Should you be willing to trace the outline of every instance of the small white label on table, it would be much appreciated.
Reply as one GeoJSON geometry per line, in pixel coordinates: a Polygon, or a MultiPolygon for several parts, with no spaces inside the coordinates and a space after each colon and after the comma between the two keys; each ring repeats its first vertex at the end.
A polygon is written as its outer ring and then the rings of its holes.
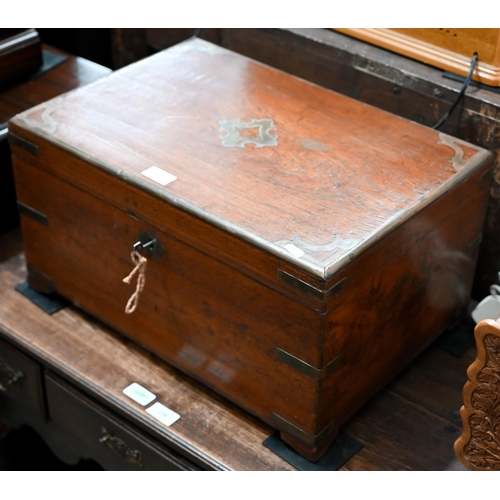
{"type": "Polygon", "coordinates": [[[138,403],[143,406],[147,405],[155,399],[157,396],[139,384],[134,382],[123,390],[124,394],[138,403]]]}
{"type": "Polygon", "coordinates": [[[291,243],[288,244],[283,247],[286,248],[290,253],[296,257],[302,257],[304,254],[304,252],[299,248],[293,244],[291,243]]]}
{"type": "Polygon", "coordinates": [[[147,412],[163,424],[167,426],[170,426],[180,418],[180,415],[179,415],[162,404],[157,402],[150,407],[145,411],[147,412]]]}
{"type": "Polygon", "coordinates": [[[141,172],[141,174],[158,183],[164,186],[172,182],[177,179],[177,177],[158,167],[153,166],[141,172]]]}

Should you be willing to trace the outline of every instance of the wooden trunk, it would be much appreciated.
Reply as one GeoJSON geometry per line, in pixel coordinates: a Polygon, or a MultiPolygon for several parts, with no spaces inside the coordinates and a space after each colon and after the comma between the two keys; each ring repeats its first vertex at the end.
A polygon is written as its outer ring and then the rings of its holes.
{"type": "Polygon", "coordinates": [[[491,155],[478,147],[347,98],[204,41],[193,39],[115,72],[111,76],[17,115],[9,127],[30,284],[41,291],[55,291],[279,429],[284,440],[306,457],[315,461],[335,438],[339,426],[438,335],[459,318],[468,302],[487,201],[491,155]],[[140,239],[146,259],[145,282],[136,311],[126,315],[124,309],[137,285],[122,283],[134,266],[130,259],[132,247],[140,239]],[[164,173],[154,181],[146,176],[154,165],[164,173]]]}

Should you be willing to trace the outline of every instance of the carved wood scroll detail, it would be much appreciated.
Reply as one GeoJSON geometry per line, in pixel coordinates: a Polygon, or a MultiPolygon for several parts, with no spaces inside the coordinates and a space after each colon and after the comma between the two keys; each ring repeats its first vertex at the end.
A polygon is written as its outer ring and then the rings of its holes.
{"type": "Polygon", "coordinates": [[[463,405],[460,411],[463,425],[463,434],[455,443],[454,449],[457,456],[462,463],[472,470],[500,470],[500,324],[492,320],[483,320],[476,326],[475,336],[478,353],[476,359],[466,372],[469,380],[463,388],[463,405]]]}

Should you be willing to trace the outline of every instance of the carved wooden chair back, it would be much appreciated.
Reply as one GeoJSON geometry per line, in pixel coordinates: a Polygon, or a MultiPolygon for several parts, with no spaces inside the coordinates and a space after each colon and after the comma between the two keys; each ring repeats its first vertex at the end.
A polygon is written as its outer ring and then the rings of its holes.
{"type": "Polygon", "coordinates": [[[496,320],[486,319],[481,321],[477,324],[474,332],[477,349],[477,357],[467,370],[468,379],[463,390],[463,405],[460,411],[463,425],[463,432],[454,445],[454,451],[459,460],[468,468],[474,470],[500,470],[500,322],[500,317],[496,320]]]}

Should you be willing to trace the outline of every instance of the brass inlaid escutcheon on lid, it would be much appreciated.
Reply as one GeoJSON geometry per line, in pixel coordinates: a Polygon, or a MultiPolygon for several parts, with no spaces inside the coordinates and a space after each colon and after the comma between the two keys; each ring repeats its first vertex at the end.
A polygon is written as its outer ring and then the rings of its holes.
{"type": "Polygon", "coordinates": [[[439,133],[439,140],[438,144],[442,144],[447,146],[451,148],[454,152],[454,156],[450,160],[454,170],[458,172],[467,164],[469,160],[465,158],[465,154],[464,147],[474,151],[474,154],[478,152],[472,148],[470,144],[448,135],[443,133],[439,133]]]}
{"type": "Polygon", "coordinates": [[[248,144],[253,144],[257,147],[274,146],[278,146],[277,135],[270,133],[270,130],[275,130],[276,128],[272,119],[252,119],[247,123],[243,122],[239,119],[234,119],[230,120],[220,120],[218,123],[221,130],[227,134],[221,137],[222,146],[227,147],[238,147],[243,148],[248,144]],[[257,128],[255,136],[243,135],[242,131],[253,128],[257,128]]]}

